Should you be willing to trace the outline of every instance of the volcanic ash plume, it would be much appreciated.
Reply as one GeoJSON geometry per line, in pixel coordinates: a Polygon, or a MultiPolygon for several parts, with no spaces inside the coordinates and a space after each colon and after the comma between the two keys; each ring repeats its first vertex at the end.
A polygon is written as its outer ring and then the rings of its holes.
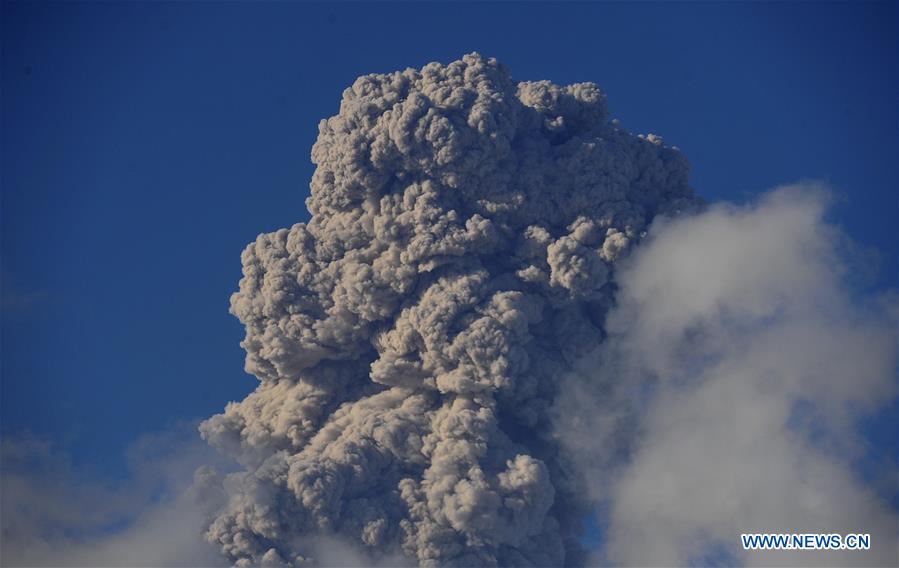
{"type": "Polygon", "coordinates": [[[203,437],[243,466],[224,480],[227,503],[210,524],[207,535],[235,565],[299,565],[321,563],[314,543],[332,539],[352,543],[374,562],[401,555],[421,565],[558,565],[579,561],[584,482],[565,461],[550,428],[550,412],[562,375],[603,340],[602,321],[612,301],[611,275],[616,261],[636,242],[655,215],[695,208],[686,159],[655,136],[636,137],[609,120],[604,94],[590,82],[560,87],[547,81],[516,82],[498,61],[472,54],[450,64],[359,78],[343,95],[339,114],[321,122],[311,157],[317,167],[311,183],[310,222],[260,236],[242,253],[243,277],[230,308],[245,326],[246,369],[261,380],[255,392],[202,424],[203,437]]]}

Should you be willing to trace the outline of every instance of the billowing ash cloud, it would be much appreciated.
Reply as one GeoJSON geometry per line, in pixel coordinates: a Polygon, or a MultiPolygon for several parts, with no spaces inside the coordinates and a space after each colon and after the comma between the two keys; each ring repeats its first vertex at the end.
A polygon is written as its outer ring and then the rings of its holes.
{"type": "Polygon", "coordinates": [[[634,137],[609,120],[604,94],[592,83],[558,86],[548,82],[516,82],[499,62],[472,54],[448,65],[430,64],[421,69],[359,78],[343,95],[339,115],[323,121],[311,155],[317,167],[311,183],[310,222],[260,236],[242,254],[244,276],[230,306],[246,328],[246,369],[261,380],[255,392],[202,424],[203,437],[243,466],[224,480],[228,503],[212,521],[206,536],[236,565],[299,565],[318,562],[314,536],[351,543],[374,562],[399,555],[421,565],[558,565],[582,561],[578,530],[584,514],[584,479],[564,456],[551,426],[551,407],[559,389],[559,378],[603,340],[603,320],[612,300],[611,274],[616,261],[637,241],[655,216],[694,208],[697,202],[687,184],[688,164],[681,154],[654,136],[634,137]]]}

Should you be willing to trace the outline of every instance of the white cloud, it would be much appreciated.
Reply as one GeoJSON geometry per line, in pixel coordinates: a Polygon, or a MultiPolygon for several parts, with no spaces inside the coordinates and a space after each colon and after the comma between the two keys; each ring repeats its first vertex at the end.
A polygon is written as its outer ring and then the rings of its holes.
{"type": "Polygon", "coordinates": [[[203,467],[195,474],[199,465],[220,462],[198,436],[195,425],[182,425],[162,434],[143,437],[129,449],[127,457],[132,475],[125,482],[113,485],[102,483],[69,463],[65,456],[46,443],[32,438],[4,439],[2,443],[2,477],[0,481],[2,536],[0,558],[4,566],[203,566],[222,565],[222,558],[202,538],[209,516],[220,503],[216,497],[213,470],[203,467]]]}
{"type": "Polygon", "coordinates": [[[892,303],[857,298],[844,284],[853,259],[843,256],[840,232],[823,220],[829,197],[820,187],[808,184],[777,189],[748,206],[717,205],[696,216],[655,223],[646,242],[618,273],[618,305],[607,317],[608,340],[571,375],[556,406],[556,424],[565,445],[591,479],[591,496],[610,506],[604,560],[629,565],[680,565],[700,559],[708,549],[726,550],[732,561],[765,565],[897,565],[897,516],[881,495],[861,483],[850,467],[862,451],[856,420],[894,399],[896,392],[896,317],[892,303]],[[872,533],[871,552],[743,553],[738,540],[742,532],[872,533]]]}

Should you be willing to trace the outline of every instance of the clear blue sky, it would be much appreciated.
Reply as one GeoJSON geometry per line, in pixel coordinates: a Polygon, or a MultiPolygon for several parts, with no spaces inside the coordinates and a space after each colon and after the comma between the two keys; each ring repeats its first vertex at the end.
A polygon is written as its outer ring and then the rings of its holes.
{"type": "Polygon", "coordinates": [[[307,219],[304,202],[312,169],[309,156],[319,120],[337,112],[341,92],[360,74],[418,67],[432,60],[450,61],[474,49],[507,63],[516,79],[596,82],[608,93],[612,112],[630,131],[659,133],[691,158],[695,190],[710,200],[744,200],[772,186],[808,177],[828,181],[843,198],[833,215],[862,244],[882,251],[878,286],[895,286],[897,273],[897,11],[895,3],[811,3],[409,4],[236,3],[2,4],[2,12],[2,349],[1,434],[30,433],[56,441],[79,462],[112,473],[121,466],[121,449],[141,433],[161,429],[174,420],[205,417],[221,410],[228,400],[242,398],[257,382],[242,372],[241,325],[226,311],[240,276],[240,251],[255,235],[307,219]]]}

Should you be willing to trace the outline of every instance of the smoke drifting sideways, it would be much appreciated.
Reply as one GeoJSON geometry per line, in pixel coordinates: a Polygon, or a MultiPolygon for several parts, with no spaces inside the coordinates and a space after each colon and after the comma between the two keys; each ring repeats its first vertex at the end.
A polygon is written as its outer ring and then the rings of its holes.
{"type": "Polygon", "coordinates": [[[585,513],[586,478],[561,447],[550,411],[560,389],[560,378],[602,343],[604,319],[613,300],[612,268],[658,216],[694,210],[700,205],[687,183],[689,164],[677,150],[665,147],[657,136],[633,136],[609,118],[604,94],[590,82],[561,87],[548,82],[516,82],[498,61],[473,54],[447,65],[432,63],[419,70],[363,76],[344,92],[339,114],[321,122],[312,155],[316,167],[307,204],[312,220],[259,237],[242,253],[243,277],[230,308],[245,326],[246,370],[261,380],[256,391],[200,425],[204,439],[242,465],[223,480],[227,502],[211,522],[206,535],[235,566],[316,564],[315,543],[329,538],[356,545],[373,563],[402,557],[424,566],[561,565],[585,561],[579,537],[585,513]]]}

